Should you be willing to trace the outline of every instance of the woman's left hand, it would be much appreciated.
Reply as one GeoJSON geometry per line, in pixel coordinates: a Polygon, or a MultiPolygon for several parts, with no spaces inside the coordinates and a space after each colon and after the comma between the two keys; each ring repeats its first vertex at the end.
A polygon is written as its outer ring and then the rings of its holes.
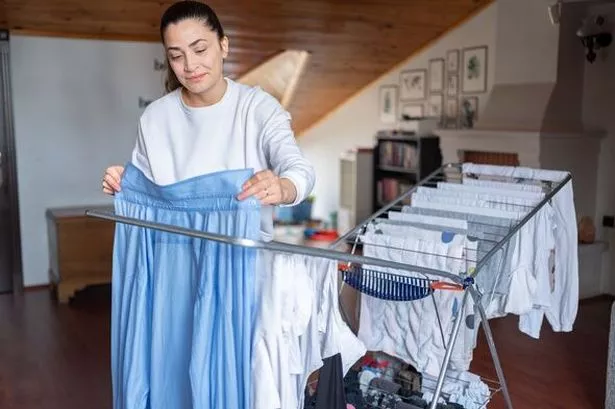
{"type": "Polygon", "coordinates": [[[242,191],[237,197],[238,200],[243,200],[254,195],[264,205],[271,205],[288,204],[293,203],[296,197],[296,190],[293,183],[289,179],[277,177],[271,170],[263,170],[254,174],[242,187],[242,191]]]}

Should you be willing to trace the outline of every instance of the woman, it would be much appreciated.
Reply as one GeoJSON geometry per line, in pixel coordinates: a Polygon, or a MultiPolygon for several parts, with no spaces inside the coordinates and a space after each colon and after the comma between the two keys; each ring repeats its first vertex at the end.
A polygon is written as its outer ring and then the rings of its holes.
{"type": "MultiPolygon", "coordinates": [[[[223,76],[223,62],[228,54],[229,42],[214,11],[206,4],[196,1],[180,1],[168,8],[161,19],[160,31],[168,65],[166,87],[168,93],[148,106],[139,121],[137,142],[132,155],[132,163],[157,185],[166,185],[207,173],[238,168],[253,168],[256,174],[244,184],[237,198],[243,200],[254,195],[263,205],[261,228],[265,240],[272,237],[273,223],[272,206],[279,205],[284,206],[295,205],[307,198],[313,187],[315,178],[313,167],[303,156],[296,143],[291,126],[290,116],[274,98],[259,88],[242,85],[223,76]]],[[[111,195],[120,190],[120,183],[124,167],[112,166],[106,170],[103,180],[103,191],[111,195]]]]}

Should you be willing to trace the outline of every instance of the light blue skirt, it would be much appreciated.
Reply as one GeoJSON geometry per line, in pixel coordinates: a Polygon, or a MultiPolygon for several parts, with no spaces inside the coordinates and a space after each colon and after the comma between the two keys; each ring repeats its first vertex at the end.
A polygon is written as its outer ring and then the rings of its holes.
{"type": "MultiPolygon", "coordinates": [[[[112,378],[114,409],[248,409],[250,401],[250,366],[255,313],[255,276],[257,250],[119,223],[116,225],[113,263],[111,340],[112,378]]],[[[253,173],[251,169],[217,172],[166,186],[156,186],[130,163],[125,169],[121,191],[115,196],[115,210],[118,215],[209,232],[258,240],[260,233],[260,208],[256,198],[238,202],[235,198],[242,185],[253,173]]]]}

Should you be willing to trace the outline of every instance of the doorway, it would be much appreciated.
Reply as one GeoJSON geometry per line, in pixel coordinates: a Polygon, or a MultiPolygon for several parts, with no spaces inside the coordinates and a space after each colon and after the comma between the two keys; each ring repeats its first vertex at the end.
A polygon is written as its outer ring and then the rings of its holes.
{"type": "Polygon", "coordinates": [[[0,294],[22,290],[23,284],[21,270],[21,254],[17,192],[16,159],[14,139],[12,105],[10,81],[9,42],[9,34],[7,30],[0,30],[0,294]]]}

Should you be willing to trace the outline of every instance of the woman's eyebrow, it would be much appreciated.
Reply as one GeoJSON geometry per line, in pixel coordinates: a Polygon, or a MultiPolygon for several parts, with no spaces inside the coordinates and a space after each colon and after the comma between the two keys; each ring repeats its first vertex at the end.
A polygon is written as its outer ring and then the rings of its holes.
{"type": "MultiPolygon", "coordinates": [[[[205,41],[203,42],[207,42],[207,40],[205,39],[198,39],[189,44],[189,47],[193,47],[194,46],[200,42],[205,41]]],[[[180,48],[175,46],[171,46],[167,47],[167,50],[180,50],[180,48]]]]}

